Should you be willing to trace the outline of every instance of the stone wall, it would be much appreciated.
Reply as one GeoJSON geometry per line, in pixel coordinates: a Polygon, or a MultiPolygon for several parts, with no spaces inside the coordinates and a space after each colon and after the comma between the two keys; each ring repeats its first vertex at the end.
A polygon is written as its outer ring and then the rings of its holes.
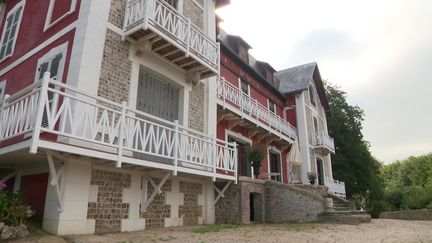
{"type": "Polygon", "coordinates": [[[204,103],[205,105],[204,94],[205,84],[199,81],[196,85],[192,85],[192,89],[190,93],[189,100],[189,105],[188,118],[189,128],[202,132],[204,132],[204,115],[205,117],[204,110],[204,103]]]}
{"type": "MultiPolygon", "coordinates": [[[[159,228],[164,227],[165,223],[165,219],[170,217],[171,206],[166,204],[166,192],[171,191],[171,181],[167,180],[161,189],[162,193],[156,195],[151,203],[148,207],[145,213],[141,213],[140,217],[145,218],[146,222],[146,228],[159,228]]],[[[148,188],[147,192],[148,198],[153,193],[154,189],[148,182],[148,188]]],[[[154,178],[155,183],[158,184],[160,183],[160,180],[154,178]]]]}
{"type": "Polygon", "coordinates": [[[204,24],[204,11],[196,4],[199,3],[203,8],[204,4],[203,0],[195,0],[197,1],[189,0],[184,0],[183,5],[183,14],[186,18],[190,18],[192,23],[193,23],[201,29],[203,30],[204,24]]]}
{"type": "Polygon", "coordinates": [[[203,209],[202,205],[199,205],[198,198],[199,195],[202,194],[202,185],[197,183],[183,182],[181,180],[179,191],[184,194],[184,198],[183,205],[179,205],[179,218],[183,218],[183,225],[196,225],[199,223],[199,219],[203,214],[203,209]]]}
{"type": "MultiPolygon", "coordinates": [[[[266,181],[241,178],[237,185],[231,185],[225,193],[225,197],[220,199],[215,206],[216,210],[216,223],[243,224],[250,223],[250,201],[251,193],[254,200],[254,218],[255,222],[305,222],[316,221],[320,213],[324,212],[324,205],[325,199],[317,194],[299,188],[294,186],[272,181],[266,181]]],[[[216,184],[220,189],[225,184],[216,184]]]]}
{"type": "Polygon", "coordinates": [[[299,184],[295,184],[294,186],[308,191],[314,194],[324,198],[327,197],[328,187],[320,185],[311,185],[299,184]]]}
{"type": "Polygon", "coordinates": [[[324,205],[325,199],[317,195],[290,185],[272,181],[266,181],[265,190],[265,202],[266,206],[265,217],[267,222],[309,222],[318,220],[318,215],[324,212],[324,205]]]}
{"type": "Polygon", "coordinates": [[[129,42],[125,42],[121,40],[121,36],[108,28],[106,35],[103,57],[102,62],[100,80],[98,90],[98,95],[105,98],[118,102],[127,101],[128,97],[130,82],[131,63],[128,58],[129,54],[129,42]]]}
{"type": "Polygon", "coordinates": [[[126,0],[114,0],[112,1],[111,2],[111,6],[110,10],[109,17],[108,21],[117,27],[121,29],[123,29],[123,24],[125,12],[126,2],[126,0]]]}
{"type": "Polygon", "coordinates": [[[87,219],[95,219],[95,233],[119,232],[121,229],[121,220],[128,218],[129,208],[129,203],[122,203],[123,193],[123,188],[130,188],[131,179],[130,175],[121,173],[99,170],[93,170],[91,176],[91,180],[90,184],[98,186],[97,201],[88,203],[87,219]]]}
{"type": "Polygon", "coordinates": [[[428,209],[422,209],[420,210],[412,210],[396,211],[382,212],[379,216],[379,218],[392,219],[414,220],[432,220],[432,210],[428,209]]]}

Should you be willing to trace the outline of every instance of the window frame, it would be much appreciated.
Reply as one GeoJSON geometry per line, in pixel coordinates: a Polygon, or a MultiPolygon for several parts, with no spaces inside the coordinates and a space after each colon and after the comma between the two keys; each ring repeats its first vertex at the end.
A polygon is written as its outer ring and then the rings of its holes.
{"type": "MultiPolygon", "coordinates": [[[[3,28],[2,33],[0,41],[0,53],[2,49],[2,47],[1,47],[5,37],[5,34],[8,21],[7,20],[11,14],[15,14],[16,11],[21,7],[22,7],[20,15],[17,23],[17,27],[15,32],[13,41],[11,49],[11,53],[7,54],[6,53],[4,57],[0,58],[0,63],[9,57],[11,57],[14,53],[15,47],[19,32],[23,14],[24,14],[25,4],[26,0],[22,0],[13,7],[7,14],[5,19],[4,24],[2,22],[3,28]]],[[[7,45],[4,47],[7,48],[7,45]]]]}
{"type": "Polygon", "coordinates": [[[47,15],[45,21],[44,29],[43,31],[45,32],[70,15],[75,12],[77,0],[71,0],[71,5],[68,12],[67,12],[53,22],[52,21],[51,23],[54,6],[56,0],[50,0],[50,3],[48,9],[47,15]]]}
{"type": "Polygon", "coordinates": [[[276,102],[275,104],[272,100],[268,99],[267,100],[267,106],[269,110],[270,111],[275,114],[276,114],[276,102]],[[274,108],[271,108],[271,104],[273,107],[274,108]]]}
{"type": "MultiPolygon", "coordinates": [[[[283,183],[283,166],[282,155],[281,151],[277,149],[274,147],[268,147],[267,152],[268,171],[268,179],[273,180],[272,177],[274,177],[269,174],[272,173],[271,170],[270,154],[274,154],[278,156],[279,160],[280,169],[280,173],[279,178],[280,176],[280,181],[278,181],[283,183]]],[[[279,180],[275,180],[273,181],[277,181],[279,180]]],[[[276,175],[275,177],[277,177],[276,175]]]]}
{"type": "Polygon", "coordinates": [[[239,81],[239,88],[242,92],[244,94],[248,96],[250,96],[250,84],[244,80],[240,78],[238,79],[239,81]],[[242,84],[246,84],[247,88],[247,92],[244,91],[242,87],[242,84]]]}
{"type": "Polygon", "coordinates": [[[64,42],[66,43],[61,44],[58,46],[53,48],[48,52],[38,59],[38,60],[36,68],[34,82],[40,81],[39,80],[40,72],[39,67],[45,62],[53,60],[58,54],[62,54],[62,58],[59,63],[58,68],[57,79],[55,80],[62,83],[64,71],[66,58],[68,47],[69,42],[64,42]]]}

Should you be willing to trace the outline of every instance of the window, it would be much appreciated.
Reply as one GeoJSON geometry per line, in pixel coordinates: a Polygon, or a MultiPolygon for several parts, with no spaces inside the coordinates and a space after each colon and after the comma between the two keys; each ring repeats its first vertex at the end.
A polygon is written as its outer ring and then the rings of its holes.
{"type": "Polygon", "coordinates": [[[315,134],[316,133],[320,132],[319,131],[317,118],[315,117],[313,117],[313,122],[315,134]]]}
{"type": "Polygon", "coordinates": [[[46,19],[45,23],[44,30],[45,31],[65,18],[75,11],[76,4],[76,0],[50,0],[50,2],[46,19]]]}
{"type": "Polygon", "coordinates": [[[21,20],[23,9],[23,5],[24,1],[19,2],[7,15],[0,43],[0,60],[3,60],[8,57],[12,55],[19,30],[19,27],[21,20]]]}
{"type": "Polygon", "coordinates": [[[249,90],[250,92],[249,88],[249,85],[246,81],[242,80],[240,80],[240,87],[244,94],[249,95],[249,90]]]}
{"type": "Polygon", "coordinates": [[[179,108],[179,88],[164,80],[153,75],[142,69],[141,68],[139,75],[138,89],[137,96],[137,109],[139,110],[158,117],[166,120],[173,121],[178,120],[179,108]]]}
{"type": "Polygon", "coordinates": [[[280,154],[278,153],[273,152],[269,152],[269,163],[270,179],[277,181],[282,182],[281,165],[280,154]]]}
{"type": "Polygon", "coordinates": [[[309,94],[310,102],[315,106],[316,106],[315,95],[314,89],[312,85],[309,87],[309,94]]]}
{"type": "Polygon", "coordinates": [[[5,93],[5,89],[6,81],[1,81],[0,84],[0,110],[3,104],[5,93]]]}
{"type": "Polygon", "coordinates": [[[271,112],[275,113],[276,111],[276,104],[272,101],[268,99],[268,107],[271,112]]]}
{"type": "MultiPolygon", "coordinates": [[[[39,59],[37,67],[35,81],[38,81],[42,79],[45,72],[50,72],[50,77],[55,80],[62,81],[63,77],[63,72],[67,47],[68,42],[63,44],[51,50],[41,58],[39,59]]],[[[54,102],[54,92],[48,92],[49,105],[51,109],[54,102]]],[[[42,120],[42,126],[45,127],[49,126],[47,115],[45,111],[42,120]]],[[[50,83],[49,86],[51,88],[55,88],[54,84],[50,83]]]]}

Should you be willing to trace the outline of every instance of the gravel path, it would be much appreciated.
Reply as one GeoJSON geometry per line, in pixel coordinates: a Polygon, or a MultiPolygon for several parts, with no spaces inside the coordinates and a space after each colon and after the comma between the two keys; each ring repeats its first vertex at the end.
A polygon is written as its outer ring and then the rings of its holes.
{"type": "Polygon", "coordinates": [[[356,225],[310,224],[262,224],[243,226],[232,229],[222,229],[221,231],[201,234],[192,232],[192,227],[184,227],[141,231],[137,232],[99,235],[87,235],[59,237],[47,235],[37,235],[14,242],[44,242],[48,243],[73,242],[79,243],[94,242],[132,243],[139,242],[185,242],[189,243],[228,242],[264,242],[268,243],[273,242],[351,242],[359,242],[363,243],[376,242],[432,242],[432,221],[409,221],[385,219],[378,219],[366,224],[356,225]]]}

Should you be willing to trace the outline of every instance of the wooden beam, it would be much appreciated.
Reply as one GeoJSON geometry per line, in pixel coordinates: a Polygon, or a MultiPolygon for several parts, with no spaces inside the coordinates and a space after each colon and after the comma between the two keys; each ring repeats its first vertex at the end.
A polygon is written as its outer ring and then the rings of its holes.
{"type": "Polygon", "coordinates": [[[167,44],[164,44],[160,46],[153,49],[154,52],[156,52],[167,47],[171,45],[170,43],[165,43],[167,44]]]}
{"type": "Polygon", "coordinates": [[[165,58],[169,56],[178,52],[180,52],[180,50],[178,49],[174,49],[176,50],[173,50],[167,53],[163,54],[163,58],[164,56],[165,58]]]}
{"type": "Polygon", "coordinates": [[[239,119],[240,120],[236,120],[230,121],[228,123],[228,129],[230,129],[230,130],[238,125],[243,121],[239,119]]]}

